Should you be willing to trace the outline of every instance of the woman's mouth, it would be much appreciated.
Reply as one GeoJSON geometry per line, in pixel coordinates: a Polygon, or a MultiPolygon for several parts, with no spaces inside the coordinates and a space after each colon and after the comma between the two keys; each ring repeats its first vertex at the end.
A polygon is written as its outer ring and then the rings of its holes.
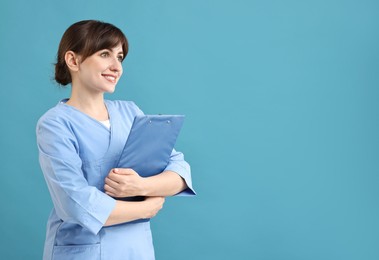
{"type": "Polygon", "coordinates": [[[116,81],[117,77],[113,75],[106,74],[102,74],[103,77],[107,80],[112,83],[116,83],[116,81]]]}

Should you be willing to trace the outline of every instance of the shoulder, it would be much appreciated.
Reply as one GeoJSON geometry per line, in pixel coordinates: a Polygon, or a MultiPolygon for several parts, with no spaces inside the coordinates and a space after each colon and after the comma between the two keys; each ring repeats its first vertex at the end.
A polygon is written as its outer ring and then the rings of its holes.
{"type": "Polygon", "coordinates": [[[69,112],[65,107],[58,104],[58,105],[50,109],[42,115],[39,119],[37,123],[37,129],[42,126],[46,125],[47,124],[59,124],[63,125],[67,124],[69,117],[69,112]]]}
{"type": "Polygon", "coordinates": [[[69,116],[70,112],[63,106],[58,105],[52,108],[45,113],[41,117],[38,121],[36,127],[36,140],[40,151],[46,154],[55,155],[59,155],[64,147],[70,147],[70,149],[75,150],[77,146],[76,143],[77,143],[74,131],[71,126],[69,116]]]}
{"type": "Polygon", "coordinates": [[[63,134],[67,136],[73,136],[73,132],[70,121],[70,111],[65,106],[58,104],[58,105],[50,109],[45,113],[41,116],[37,123],[36,127],[37,141],[49,139],[52,139],[53,137],[62,136],[63,134]]]}

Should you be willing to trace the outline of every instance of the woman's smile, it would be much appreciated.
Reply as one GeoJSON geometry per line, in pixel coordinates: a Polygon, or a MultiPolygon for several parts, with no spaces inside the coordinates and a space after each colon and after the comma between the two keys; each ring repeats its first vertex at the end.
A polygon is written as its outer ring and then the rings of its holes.
{"type": "Polygon", "coordinates": [[[103,77],[110,82],[115,84],[117,81],[117,77],[116,75],[108,74],[102,74],[103,77]]]}

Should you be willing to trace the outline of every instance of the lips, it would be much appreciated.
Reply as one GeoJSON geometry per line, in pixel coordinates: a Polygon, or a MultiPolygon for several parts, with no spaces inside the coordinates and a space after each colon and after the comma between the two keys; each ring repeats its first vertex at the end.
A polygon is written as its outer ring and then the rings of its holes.
{"type": "Polygon", "coordinates": [[[116,83],[117,77],[117,76],[109,74],[102,74],[103,77],[107,80],[112,83],[116,83]]]}

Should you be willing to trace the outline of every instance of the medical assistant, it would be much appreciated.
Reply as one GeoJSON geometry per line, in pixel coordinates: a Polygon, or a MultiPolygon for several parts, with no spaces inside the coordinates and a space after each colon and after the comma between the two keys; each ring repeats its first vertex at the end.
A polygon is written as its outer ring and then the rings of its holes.
{"type": "MultiPolygon", "coordinates": [[[[115,205],[115,199],[104,193],[104,184],[105,178],[118,160],[127,139],[134,117],[144,113],[131,101],[113,101],[105,100],[110,120],[110,129],[100,122],[92,118],[73,107],[64,103],[68,100],[63,100],[43,115],[37,123],[37,142],[39,150],[39,160],[54,206],[47,223],[47,231],[44,252],[44,260],[66,260],[70,259],[91,260],[103,259],[108,260],[126,259],[131,260],[150,260],[155,259],[149,220],[143,219],[113,226],[103,227],[115,205]]],[[[178,173],[185,181],[188,188],[177,195],[194,195],[191,178],[190,167],[184,159],[183,154],[174,150],[166,169],[178,173]]]]}

